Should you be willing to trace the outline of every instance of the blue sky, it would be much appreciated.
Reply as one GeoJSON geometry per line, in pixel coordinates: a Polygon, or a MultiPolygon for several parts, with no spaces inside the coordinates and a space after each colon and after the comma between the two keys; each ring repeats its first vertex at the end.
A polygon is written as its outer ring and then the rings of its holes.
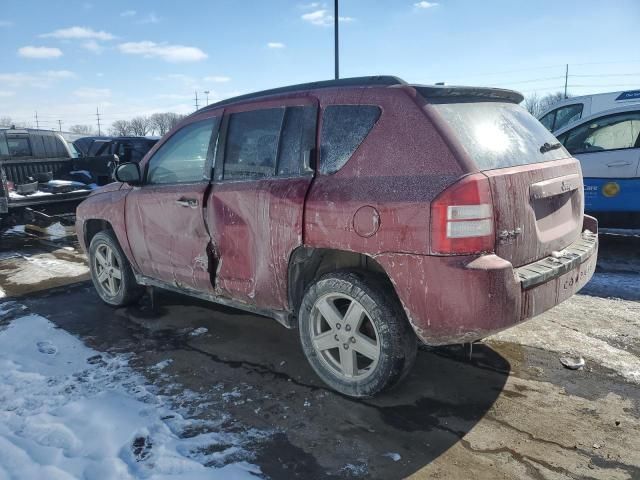
{"type": "MultiPolygon", "coordinates": [[[[54,127],[60,119],[65,127],[75,124],[95,124],[95,110],[99,107],[104,123],[159,111],[192,112],[196,90],[204,103],[204,90],[210,90],[209,102],[241,93],[289,84],[333,77],[332,3],[277,0],[120,1],[78,0],[3,0],[0,10],[0,38],[3,48],[0,76],[0,116],[10,116],[19,121],[33,122],[36,110],[43,126],[54,127]]],[[[637,48],[640,1],[542,0],[439,0],[431,2],[412,0],[341,0],[341,76],[395,74],[410,82],[491,85],[517,89],[526,94],[556,91],[563,87],[564,64],[570,64],[569,90],[575,95],[640,87],[640,53],[637,48]]]]}

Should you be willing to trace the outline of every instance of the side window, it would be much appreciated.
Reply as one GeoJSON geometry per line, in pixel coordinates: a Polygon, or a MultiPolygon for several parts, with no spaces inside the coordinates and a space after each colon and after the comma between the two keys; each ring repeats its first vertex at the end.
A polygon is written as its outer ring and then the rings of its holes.
{"type": "Polygon", "coordinates": [[[355,151],[364,140],[380,117],[381,110],[378,106],[368,105],[336,105],[326,107],[323,114],[321,141],[321,149],[320,172],[326,174],[334,173],[344,166],[355,151]]]}
{"type": "Polygon", "coordinates": [[[210,147],[211,133],[216,131],[220,119],[216,117],[192,123],[179,130],[167,140],[151,158],[148,165],[147,183],[156,184],[190,183],[202,181],[208,177],[205,171],[205,165],[210,147]]]}
{"type": "Polygon", "coordinates": [[[557,110],[553,110],[555,111],[550,112],[544,116],[539,120],[545,128],[546,128],[550,131],[553,131],[553,127],[557,110]]]}
{"type": "Polygon", "coordinates": [[[11,137],[7,139],[7,143],[10,156],[15,157],[27,157],[32,156],[32,153],[28,137],[11,137]]]}
{"type": "Polygon", "coordinates": [[[555,122],[553,126],[553,131],[557,130],[567,125],[572,122],[581,118],[583,109],[583,104],[576,104],[563,107],[556,110],[555,122]]]}
{"type": "Polygon", "coordinates": [[[561,137],[561,141],[571,154],[588,153],[602,151],[633,148],[637,146],[638,138],[640,131],[640,112],[628,112],[620,114],[598,118],[577,127],[571,130],[561,137]]]}
{"type": "Polygon", "coordinates": [[[230,114],[225,150],[223,173],[223,179],[251,179],[274,176],[276,171],[276,161],[281,129],[284,117],[285,108],[272,108],[230,114]]]}
{"type": "Polygon", "coordinates": [[[286,109],[277,163],[277,175],[298,175],[311,171],[309,163],[310,155],[315,146],[317,109],[311,106],[294,106],[286,109]]]}

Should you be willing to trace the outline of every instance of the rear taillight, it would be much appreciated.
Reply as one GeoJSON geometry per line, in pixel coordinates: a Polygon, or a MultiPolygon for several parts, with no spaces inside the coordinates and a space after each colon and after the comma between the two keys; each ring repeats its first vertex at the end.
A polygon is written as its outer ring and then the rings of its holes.
{"type": "Polygon", "coordinates": [[[448,255],[481,253],[493,251],[495,246],[493,207],[489,182],[486,176],[479,174],[475,174],[466,177],[445,190],[431,203],[431,253],[448,255]]]}
{"type": "Polygon", "coordinates": [[[15,191],[15,186],[14,182],[10,181],[7,181],[7,185],[8,191],[15,191]]]}

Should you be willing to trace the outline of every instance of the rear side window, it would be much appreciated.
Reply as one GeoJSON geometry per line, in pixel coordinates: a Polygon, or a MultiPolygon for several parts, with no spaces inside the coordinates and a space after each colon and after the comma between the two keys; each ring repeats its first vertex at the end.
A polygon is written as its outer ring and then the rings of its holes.
{"type": "Polygon", "coordinates": [[[32,156],[29,140],[27,137],[15,137],[13,138],[8,138],[7,143],[10,156],[15,157],[27,157],[32,156]]]}
{"type": "Polygon", "coordinates": [[[562,147],[554,149],[540,149],[546,143],[554,146],[558,141],[545,127],[522,107],[516,104],[499,102],[470,102],[466,103],[448,103],[434,104],[435,108],[449,125],[469,155],[473,159],[480,170],[487,170],[550,161],[568,157],[567,151],[562,147]]]}
{"type": "Polygon", "coordinates": [[[323,114],[321,144],[320,172],[324,174],[334,173],[342,168],[367,136],[379,118],[381,113],[380,107],[372,105],[335,105],[326,107],[323,114]]]}
{"type": "Polygon", "coordinates": [[[274,176],[276,171],[276,161],[281,129],[284,117],[285,108],[266,109],[230,114],[225,150],[223,173],[223,179],[246,179],[268,177],[274,176]]]}
{"type": "Polygon", "coordinates": [[[577,127],[562,135],[560,139],[570,153],[574,154],[623,149],[635,148],[639,147],[640,123],[640,111],[636,112],[630,112],[598,118],[577,127]]]}

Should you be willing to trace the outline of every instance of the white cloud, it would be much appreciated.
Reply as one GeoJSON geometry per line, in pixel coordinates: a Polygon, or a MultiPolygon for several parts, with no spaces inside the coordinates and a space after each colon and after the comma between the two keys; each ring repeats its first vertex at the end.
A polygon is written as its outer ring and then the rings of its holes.
{"type": "Polygon", "coordinates": [[[13,22],[6,20],[0,20],[0,28],[6,27],[10,27],[13,26],[13,22]]]}
{"type": "Polygon", "coordinates": [[[423,1],[421,1],[413,4],[415,7],[421,9],[427,9],[438,6],[440,4],[436,2],[423,1]]]}
{"type": "Polygon", "coordinates": [[[160,19],[155,13],[151,12],[143,18],[137,22],[140,24],[155,24],[160,22],[160,19]]]}
{"type": "Polygon", "coordinates": [[[111,93],[110,89],[106,88],[99,88],[83,87],[72,92],[78,97],[83,98],[101,98],[110,97],[111,93]]]}
{"type": "Polygon", "coordinates": [[[51,70],[33,74],[28,74],[20,72],[12,73],[0,73],[0,84],[16,88],[28,86],[26,87],[48,88],[55,82],[61,80],[74,78],[77,76],[73,72],[66,70],[51,70]]]}
{"type": "Polygon", "coordinates": [[[84,39],[107,40],[111,40],[115,38],[113,34],[103,31],[96,31],[87,27],[73,26],[68,28],[59,29],[49,33],[40,35],[40,37],[47,38],[70,39],[84,39]]]}
{"type": "Polygon", "coordinates": [[[15,95],[15,92],[12,91],[0,90],[0,97],[11,97],[15,95]]]}
{"type": "Polygon", "coordinates": [[[176,63],[183,62],[193,62],[203,60],[207,58],[207,54],[197,47],[184,46],[182,45],[160,44],[150,41],[143,41],[139,42],[126,42],[117,46],[122,53],[134,55],[141,55],[147,58],[160,58],[168,62],[176,63]]]}
{"type": "Polygon", "coordinates": [[[99,54],[100,53],[104,50],[104,47],[94,40],[87,40],[89,41],[83,43],[81,46],[85,49],[93,53],[99,54]]]}
{"type": "Polygon", "coordinates": [[[50,79],[65,79],[76,78],[77,76],[75,73],[67,70],[50,70],[42,73],[43,76],[50,79]]]}
{"type": "Polygon", "coordinates": [[[53,47],[43,47],[29,46],[25,46],[18,49],[18,55],[25,58],[42,59],[57,58],[63,55],[62,51],[60,49],[53,47]]]}
{"type": "Polygon", "coordinates": [[[203,78],[203,81],[208,82],[220,83],[224,83],[228,82],[232,79],[231,78],[227,76],[208,76],[203,78]]]}
{"type": "Polygon", "coordinates": [[[136,15],[137,14],[136,10],[126,10],[120,13],[121,18],[122,17],[131,17],[136,15]]]}
{"type": "Polygon", "coordinates": [[[280,49],[285,48],[285,44],[280,42],[268,42],[267,45],[268,48],[273,49],[280,49]]]}
{"type": "MultiPolygon", "coordinates": [[[[327,9],[320,9],[312,12],[306,13],[301,16],[302,20],[306,21],[314,25],[321,26],[329,26],[333,25],[334,21],[334,16],[330,14],[327,9]]],[[[355,19],[351,17],[345,17],[341,16],[337,19],[341,22],[350,22],[355,19]]]]}

